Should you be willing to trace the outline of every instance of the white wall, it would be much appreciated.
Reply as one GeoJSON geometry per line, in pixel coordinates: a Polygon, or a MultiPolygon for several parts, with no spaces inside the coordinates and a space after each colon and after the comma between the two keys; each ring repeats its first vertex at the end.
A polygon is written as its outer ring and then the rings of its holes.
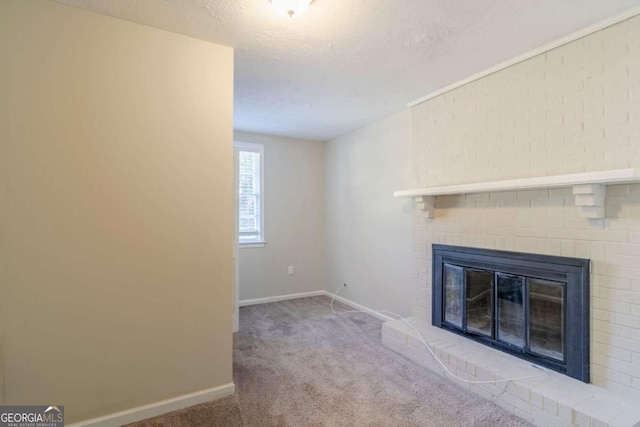
{"type": "Polygon", "coordinates": [[[241,248],[239,252],[239,296],[242,301],[324,289],[324,238],[323,234],[324,214],[324,144],[320,142],[286,138],[241,132],[235,132],[234,137],[236,141],[264,143],[265,227],[266,246],[256,248],[241,248]],[[294,275],[287,275],[287,266],[294,266],[294,275]]]}
{"type": "MultiPolygon", "coordinates": [[[[413,167],[415,179],[422,187],[632,167],[640,167],[640,20],[638,16],[441,95],[413,108],[413,167]]],[[[592,381],[597,385],[626,392],[640,391],[640,225],[640,184],[607,187],[605,220],[587,220],[579,218],[570,188],[479,194],[437,198],[434,220],[427,220],[422,213],[416,211],[414,225],[416,293],[414,315],[430,321],[431,277],[431,243],[440,243],[592,259],[591,294],[592,381]]]]}
{"type": "Polygon", "coordinates": [[[414,270],[412,266],[411,204],[405,199],[392,198],[393,191],[411,186],[411,164],[410,159],[411,137],[411,124],[409,111],[404,111],[326,143],[326,262],[326,290],[333,292],[345,282],[348,287],[340,290],[340,295],[369,308],[389,310],[405,315],[409,314],[412,297],[411,276],[414,270]]]}
{"type": "Polygon", "coordinates": [[[70,423],[232,383],[231,307],[233,215],[232,132],[233,50],[225,47],[47,1],[4,0],[0,2],[0,230],[0,311],[2,315],[0,368],[5,377],[1,404],[63,404],[70,423]]]}

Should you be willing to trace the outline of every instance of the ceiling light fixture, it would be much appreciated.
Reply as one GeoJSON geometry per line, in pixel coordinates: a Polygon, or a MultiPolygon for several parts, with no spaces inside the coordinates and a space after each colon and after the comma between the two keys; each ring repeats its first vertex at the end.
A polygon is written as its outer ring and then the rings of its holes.
{"type": "Polygon", "coordinates": [[[282,15],[288,15],[290,18],[301,15],[308,7],[312,0],[271,0],[272,5],[277,12],[282,15]]]}

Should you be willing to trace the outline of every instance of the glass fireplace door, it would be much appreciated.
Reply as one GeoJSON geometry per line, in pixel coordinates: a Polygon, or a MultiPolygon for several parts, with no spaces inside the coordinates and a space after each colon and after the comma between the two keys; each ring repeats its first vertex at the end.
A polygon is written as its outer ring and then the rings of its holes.
{"type": "Polygon", "coordinates": [[[565,326],[564,322],[565,314],[565,283],[538,279],[528,278],[529,292],[529,320],[528,324],[529,334],[529,347],[531,352],[538,355],[561,361],[565,359],[565,326]]]}
{"type": "Polygon", "coordinates": [[[493,272],[484,270],[473,269],[465,268],[466,284],[465,288],[466,310],[466,332],[489,337],[493,337],[493,272]]]}
{"type": "Polygon", "coordinates": [[[502,273],[496,273],[497,287],[497,339],[511,346],[521,349],[525,348],[525,281],[523,277],[519,276],[502,273]]]}
{"type": "Polygon", "coordinates": [[[463,329],[463,295],[464,273],[464,268],[457,266],[446,264],[444,270],[444,321],[458,328],[463,329]]]}
{"type": "Polygon", "coordinates": [[[516,275],[502,272],[445,264],[443,271],[443,319],[445,323],[465,334],[474,335],[481,339],[490,340],[518,352],[526,353],[558,361],[565,361],[565,305],[566,283],[516,275]]]}

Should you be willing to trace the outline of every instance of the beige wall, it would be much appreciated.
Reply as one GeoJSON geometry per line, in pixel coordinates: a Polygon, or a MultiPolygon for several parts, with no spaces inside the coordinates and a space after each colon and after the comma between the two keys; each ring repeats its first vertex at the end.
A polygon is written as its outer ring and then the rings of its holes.
{"type": "Polygon", "coordinates": [[[326,246],[327,250],[326,279],[326,291],[333,292],[345,282],[348,286],[340,291],[340,295],[372,309],[391,310],[403,315],[409,315],[412,297],[411,238],[411,202],[406,199],[395,199],[392,195],[395,190],[411,186],[410,177],[411,119],[409,111],[403,111],[326,143],[326,246]]]}
{"type": "MultiPolygon", "coordinates": [[[[635,167],[640,166],[640,18],[635,17],[439,96],[413,108],[413,179],[420,187],[635,167]]],[[[579,218],[570,188],[479,194],[437,198],[435,219],[429,220],[417,211],[414,218],[414,264],[415,283],[414,315],[430,320],[431,266],[431,243],[440,243],[585,258],[592,259],[591,293],[592,381],[597,385],[630,393],[640,391],[640,225],[640,184],[607,187],[605,220],[587,220],[579,218]]]]}
{"type": "Polygon", "coordinates": [[[217,386],[231,383],[232,195],[232,49],[45,1],[0,1],[0,192],[0,276],[2,295],[4,393],[1,404],[64,404],[69,423],[217,386]]]}
{"type": "Polygon", "coordinates": [[[265,235],[267,243],[264,247],[241,248],[239,255],[239,288],[241,301],[255,299],[273,297],[295,293],[323,290],[324,244],[323,228],[324,214],[324,144],[320,142],[286,138],[241,132],[235,132],[235,141],[263,143],[264,147],[265,211],[265,235]],[[294,267],[294,275],[288,275],[287,269],[290,265],[294,267]]]}

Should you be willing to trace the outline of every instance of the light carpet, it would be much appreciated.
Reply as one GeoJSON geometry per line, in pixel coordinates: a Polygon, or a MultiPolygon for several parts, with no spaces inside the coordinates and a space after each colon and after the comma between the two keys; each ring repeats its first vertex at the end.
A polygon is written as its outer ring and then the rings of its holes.
{"type": "MultiPolygon", "coordinates": [[[[240,308],[240,331],[234,335],[234,380],[237,392],[234,396],[188,408],[130,425],[138,427],[235,426],[269,427],[276,426],[529,426],[529,424],[490,402],[460,387],[381,345],[381,322],[366,313],[335,315],[330,311],[330,298],[319,296],[240,308]]],[[[335,303],[336,310],[350,310],[345,305],[335,303]]]]}

